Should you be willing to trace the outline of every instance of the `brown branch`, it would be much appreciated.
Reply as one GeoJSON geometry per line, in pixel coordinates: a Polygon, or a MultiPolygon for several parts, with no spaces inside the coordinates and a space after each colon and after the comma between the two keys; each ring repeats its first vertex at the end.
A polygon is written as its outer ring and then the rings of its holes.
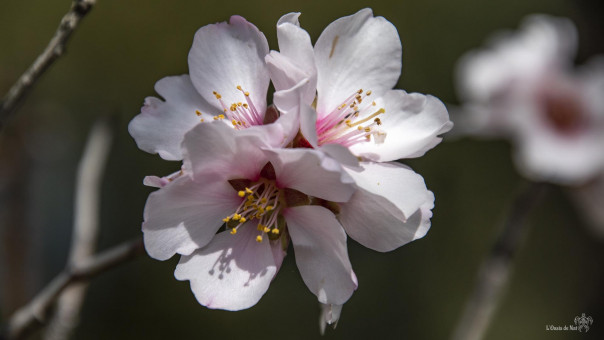
{"type": "Polygon", "coordinates": [[[467,303],[463,314],[456,328],[452,340],[477,340],[482,339],[489,325],[500,300],[503,290],[509,279],[514,257],[522,245],[528,230],[529,225],[526,221],[529,213],[543,195],[547,185],[540,183],[533,183],[517,197],[513,203],[502,229],[490,253],[483,263],[480,269],[474,289],[467,303]]]}
{"type": "MultiPolygon", "coordinates": [[[[100,212],[101,186],[106,163],[108,158],[112,135],[112,128],[107,118],[102,118],[94,125],[87,142],[78,170],[76,186],[74,214],[74,223],[71,248],[68,261],[70,266],[76,266],[84,262],[94,254],[96,249],[99,228],[100,212]]],[[[68,339],[71,333],[78,323],[80,311],[89,283],[82,282],[71,286],[65,290],[57,300],[55,311],[45,335],[45,339],[52,340],[68,339]]]]}
{"type": "Polygon", "coordinates": [[[105,251],[84,261],[76,266],[69,266],[57,276],[39,293],[33,299],[30,303],[16,311],[8,321],[8,325],[4,330],[5,334],[0,334],[0,339],[21,339],[29,333],[46,322],[47,313],[49,308],[56,300],[66,288],[77,282],[84,282],[97,276],[144,253],[144,248],[142,239],[135,239],[137,240],[127,242],[105,251]]]}
{"type": "Polygon", "coordinates": [[[71,35],[77,27],[82,18],[88,13],[95,4],[97,0],[73,0],[70,10],[63,16],[59,26],[43,52],[36,59],[33,63],[21,76],[11,88],[0,103],[0,132],[7,120],[15,110],[17,106],[25,97],[39,78],[48,68],[53,62],[63,54],[67,43],[71,35]]]}

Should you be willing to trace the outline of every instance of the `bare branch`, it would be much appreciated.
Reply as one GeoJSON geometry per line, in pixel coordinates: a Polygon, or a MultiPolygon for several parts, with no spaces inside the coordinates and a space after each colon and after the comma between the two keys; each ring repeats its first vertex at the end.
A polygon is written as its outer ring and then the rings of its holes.
{"type": "Polygon", "coordinates": [[[66,288],[75,283],[87,281],[98,275],[103,273],[144,253],[144,248],[142,239],[136,239],[136,240],[125,243],[100,253],[84,261],[76,266],[68,267],[51,281],[30,303],[16,311],[14,315],[9,319],[7,328],[5,329],[6,335],[0,334],[0,339],[21,339],[36,328],[42,325],[46,322],[46,315],[49,308],[66,288]]]}
{"type": "MultiPolygon", "coordinates": [[[[99,227],[100,213],[101,185],[106,162],[108,158],[112,135],[112,131],[107,119],[101,119],[93,126],[79,166],[76,185],[74,226],[72,238],[72,244],[68,262],[70,266],[78,266],[95,253],[99,227]]],[[[79,321],[79,314],[89,283],[83,282],[73,285],[65,290],[58,299],[54,314],[44,338],[51,340],[68,339],[72,331],[77,325],[79,321]]]]}
{"type": "Polygon", "coordinates": [[[0,104],[0,131],[17,106],[24,98],[38,79],[57,58],[61,56],[71,35],[77,27],[79,23],[95,4],[97,0],[73,0],[70,10],[64,15],[54,35],[45,49],[36,59],[33,63],[21,76],[5,96],[0,104]]]}
{"type": "Polygon", "coordinates": [[[500,234],[490,253],[481,266],[474,289],[467,303],[463,314],[452,337],[453,340],[481,340],[491,321],[503,291],[508,281],[512,267],[512,260],[523,242],[528,229],[527,217],[529,213],[544,193],[545,184],[533,183],[527,190],[517,197],[512,206],[500,234]]]}

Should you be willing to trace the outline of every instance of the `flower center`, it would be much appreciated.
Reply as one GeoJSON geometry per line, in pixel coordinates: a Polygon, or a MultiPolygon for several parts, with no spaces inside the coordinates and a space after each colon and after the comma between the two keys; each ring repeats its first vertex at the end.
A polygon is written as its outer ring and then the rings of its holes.
{"type": "MultiPolygon", "coordinates": [[[[255,125],[262,125],[263,121],[263,117],[262,116],[253,103],[250,97],[250,93],[248,91],[244,91],[242,87],[239,85],[235,88],[242,93],[246,102],[235,102],[227,106],[222,99],[222,95],[215,91],[212,92],[223,108],[223,114],[216,115],[213,119],[218,120],[229,119],[231,122],[234,128],[239,130],[245,128],[255,125]]],[[[200,111],[196,110],[196,114],[199,116],[203,115],[200,111]]],[[[203,119],[201,119],[202,123],[203,119]]]]}
{"type": "Polygon", "coordinates": [[[383,124],[378,116],[385,113],[385,108],[376,109],[376,102],[363,101],[371,95],[371,91],[364,92],[361,88],[345,100],[335,109],[329,113],[317,118],[316,127],[319,145],[326,144],[339,144],[347,147],[362,142],[367,142],[373,140],[377,144],[383,143],[386,137],[386,133],[379,128],[383,124]]]}
{"type": "Polygon", "coordinates": [[[573,135],[581,131],[581,130],[586,124],[585,119],[584,108],[582,104],[574,93],[572,93],[557,91],[557,93],[546,93],[542,99],[542,113],[545,120],[558,132],[567,135],[573,135]]]}
{"type": "Polygon", "coordinates": [[[256,219],[258,220],[258,230],[260,233],[255,240],[262,242],[264,234],[278,236],[280,233],[278,217],[283,207],[283,195],[280,189],[275,185],[274,181],[264,178],[260,178],[257,182],[243,190],[238,190],[238,195],[244,199],[234,213],[224,218],[223,220],[231,230],[231,234],[236,234],[238,229],[246,222],[256,219]]]}

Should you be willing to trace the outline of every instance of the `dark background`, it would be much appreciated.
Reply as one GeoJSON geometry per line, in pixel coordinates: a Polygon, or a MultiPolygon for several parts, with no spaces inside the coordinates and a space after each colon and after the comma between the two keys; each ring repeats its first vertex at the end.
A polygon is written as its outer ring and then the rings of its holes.
{"type": "MultiPolygon", "coordinates": [[[[44,75],[19,111],[0,135],[0,321],[27,301],[64,267],[70,240],[75,172],[89,128],[97,117],[114,113],[120,117],[103,187],[100,245],[101,250],[140,235],[143,206],[151,189],[141,185],[144,175],[170,173],[180,166],[138,150],[127,131],[127,124],[138,112],[145,96],[156,95],[152,85],[164,76],[188,73],[187,56],[195,31],[203,25],[223,21],[235,13],[245,17],[267,35],[271,49],[277,49],[275,27],[280,16],[291,11],[302,11],[301,23],[315,40],[330,21],[370,6],[376,15],[385,17],[397,27],[403,44],[403,71],[398,87],[411,92],[431,93],[447,103],[456,103],[453,74],[457,59],[467,50],[481,46],[490,34],[501,29],[515,29],[523,17],[532,13],[545,13],[572,18],[579,30],[579,64],[594,54],[604,53],[602,1],[595,0],[501,0],[297,1],[128,1],[100,0],[72,37],[66,54],[44,75]]],[[[422,158],[406,162],[422,175],[437,198],[431,229],[426,237],[387,254],[367,250],[349,239],[350,258],[359,280],[359,288],[346,305],[336,331],[328,330],[325,338],[365,338],[444,339],[450,336],[472,288],[477,269],[493,243],[511,201],[526,185],[513,166],[508,143],[501,141],[446,140],[422,158]]],[[[210,311],[197,303],[187,283],[174,280],[173,273],[177,258],[162,263],[144,256],[93,280],[75,339],[104,339],[269,338],[306,339],[318,337],[318,304],[300,278],[291,249],[282,268],[267,293],[256,306],[241,312],[210,311]]],[[[604,334],[603,242],[579,214],[563,188],[553,188],[533,212],[528,237],[515,262],[515,269],[506,295],[487,334],[487,339],[601,339],[604,334]],[[588,333],[545,331],[545,325],[568,325],[584,312],[595,320],[588,333]]],[[[4,94],[46,45],[71,2],[67,0],[0,0],[0,94],[4,94]]]]}

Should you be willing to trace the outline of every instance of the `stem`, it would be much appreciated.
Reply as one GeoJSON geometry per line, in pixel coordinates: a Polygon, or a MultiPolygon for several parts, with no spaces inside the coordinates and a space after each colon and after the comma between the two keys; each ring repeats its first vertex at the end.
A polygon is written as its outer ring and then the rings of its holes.
{"type": "MultiPolygon", "coordinates": [[[[108,157],[112,136],[112,128],[106,118],[98,120],[90,133],[78,170],[76,186],[74,214],[74,223],[71,248],[68,261],[70,266],[76,266],[84,262],[95,253],[99,231],[101,187],[104,171],[108,157]]],[[[72,331],[78,324],[80,311],[89,283],[77,283],[66,289],[57,300],[56,309],[45,335],[45,339],[54,340],[68,339],[72,331]]]]}
{"type": "Polygon", "coordinates": [[[40,292],[26,305],[16,311],[8,321],[8,325],[0,335],[0,339],[21,339],[32,331],[45,323],[46,319],[46,314],[49,308],[66,288],[75,283],[87,281],[119,265],[129,261],[144,253],[144,247],[142,239],[140,238],[133,241],[127,242],[100,253],[75,266],[68,266],[58,275],[40,292]]]}
{"type": "Polygon", "coordinates": [[[51,64],[63,54],[67,43],[72,33],[74,32],[82,18],[89,12],[96,2],[96,0],[73,0],[70,10],[64,15],[55,33],[42,53],[37,57],[33,63],[21,76],[11,88],[0,103],[0,132],[7,120],[15,110],[17,106],[25,97],[42,74],[48,69],[51,64]]]}
{"type": "Polygon", "coordinates": [[[474,289],[467,303],[466,307],[453,335],[452,340],[481,340],[491,321],[500,300],[502,292],[508,281],[512,267],[512,260],[522,245],[528,230],[529,224],[525,222],[529,213],[543,195],[546,184],[533,183],[516,198],[511,207],[502,229],[490,253],[481,266],[474,289]]]}

